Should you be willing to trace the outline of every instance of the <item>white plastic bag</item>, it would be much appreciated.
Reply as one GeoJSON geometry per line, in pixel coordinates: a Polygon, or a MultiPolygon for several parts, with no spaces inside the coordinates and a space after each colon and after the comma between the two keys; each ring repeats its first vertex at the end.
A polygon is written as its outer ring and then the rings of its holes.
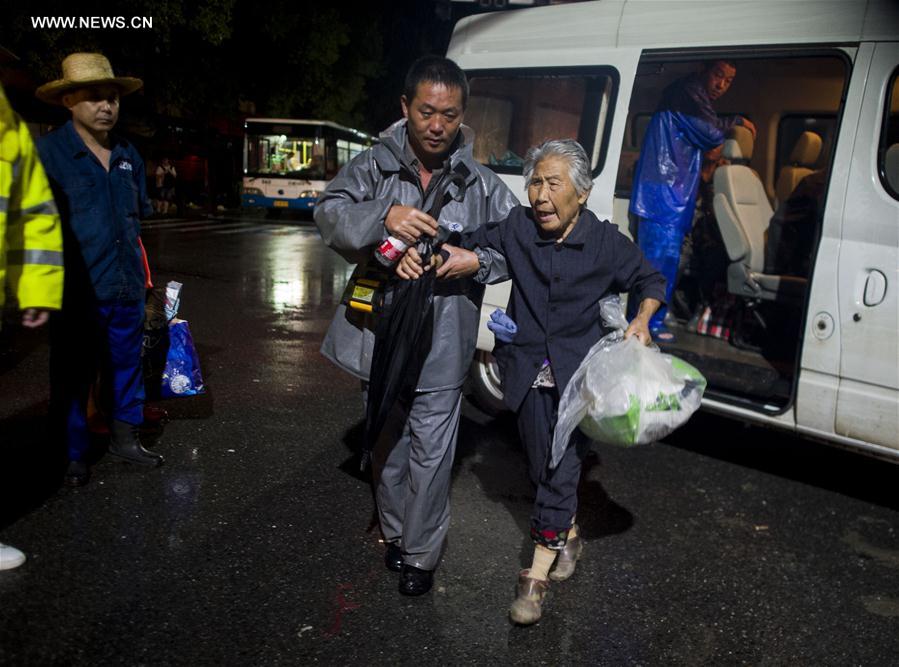
{"type": "Polygon", "coordinates": [[[614,295],[600,301],[600,311],[605,325],[614,329],[591,348],[569,382],[561,398],[553,441],[551,467],[555,468],[565,452],[572,433],[577,426],[591,439],[617,445],[628,446],[653,442],[666,436],[684,423],[699,408],[707,380],[692,366],[672,355],[661,353],[656,345],[644,346],[635,336],[624,341],[624,332],[628,326],[619,297],[614,295]]]}

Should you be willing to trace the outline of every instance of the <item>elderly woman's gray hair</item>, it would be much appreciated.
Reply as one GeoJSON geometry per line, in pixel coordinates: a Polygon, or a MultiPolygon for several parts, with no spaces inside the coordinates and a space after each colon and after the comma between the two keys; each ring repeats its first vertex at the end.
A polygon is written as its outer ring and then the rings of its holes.
{"type": "Polygon", "coordinates": [[[588,157],[584,149],[577,141],[570,139],[558,139],[547,141],[537,146],[531,147],[528,151],[524,161],[523,172],[526,188],[531,179],[536,165],[544,159],[555,156],[564,158],[568,161],[570,177],[579,195],[589,191],[593,184],[588,157]]]}

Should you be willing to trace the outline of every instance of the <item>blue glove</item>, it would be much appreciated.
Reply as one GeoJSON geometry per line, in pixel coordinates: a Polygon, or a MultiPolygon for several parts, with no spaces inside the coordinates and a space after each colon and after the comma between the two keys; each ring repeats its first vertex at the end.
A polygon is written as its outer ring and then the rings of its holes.
{"type": "Polygon", "coordinates": [[[506,343],[511,343],[517,332],[518,328],[515,322],[500,309],[497,309],[490,314],[490,320],[487,324],[488,329],[493,332],[497,340],[506,343]]]}

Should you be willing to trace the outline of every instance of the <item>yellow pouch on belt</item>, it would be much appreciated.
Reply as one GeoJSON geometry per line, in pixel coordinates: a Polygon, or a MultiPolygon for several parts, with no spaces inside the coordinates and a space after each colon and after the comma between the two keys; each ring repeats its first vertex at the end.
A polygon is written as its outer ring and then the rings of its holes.
{"type": "Polygon", "coordinates": [[[384,300],[384,291],[387,281],[387,276],[384,272],[373,267],[358,266],[348,282],[341,302],[349,308],[362,312],[376,314],[382,309],[384,300]]]}

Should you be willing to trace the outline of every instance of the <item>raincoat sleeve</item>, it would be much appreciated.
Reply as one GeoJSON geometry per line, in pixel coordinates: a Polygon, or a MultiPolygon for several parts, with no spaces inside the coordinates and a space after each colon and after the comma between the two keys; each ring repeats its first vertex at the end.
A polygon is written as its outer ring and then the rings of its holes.
{"type": "Polygon", "coordinates": [[[467,239],[472,237],[468,234],[462,244],[467,249],[473,250],[478,256],[480,269],[473,279],[480,283],[491,284],[508,280],[510,276],[508,271],[499,228],[519,203],[516,197],[500,179],[490,172],[489,181],[487,224],[483,225],[472,233],[482,239],[483,243],[469,243],[467,239]]]}
{"type": "Polygon", "coordinates": [[[679,112],[669,112],[672,123],[692,146],[704,151],[710,150],[724,142],[724,133],[729,127],[728,123],[713,123],[698,117],[679,112]]]}
{"type": "Polygon", "coordinates": [[[626,237],[614,227],[610,225],[606,232],[606,236],[613,249],[611,255],[619,259],[614,269],[614,282],[618,292],[633,292],[638,304],[647,298],[655,298],[663,304],[666,304],[666,281],[663,275],[649,263],[638,246],[626,237]]]}
{"type": "Polygon", "coordinates": [[[352,263],[359,263],[368,254],[371,247],[381,242],[385,233],[384,223],[389,209],[400,202],[389,197],[378,198],[376,192],[376,179],[382,178],[370,151],[366,151],[356,157],[344,166],[317,200],[314,210],[314,220],[326,245],[340,254],[343,258],[352,263]]]}

